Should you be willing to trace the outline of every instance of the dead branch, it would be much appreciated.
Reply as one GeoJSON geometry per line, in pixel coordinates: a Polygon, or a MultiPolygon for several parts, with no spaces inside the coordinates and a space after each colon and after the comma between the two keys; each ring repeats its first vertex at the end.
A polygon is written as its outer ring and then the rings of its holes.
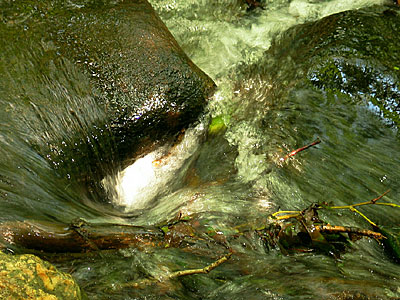
{"type": "Polygon", "coordinates": [[[178,277],[197,274],[207,274],[213,270],[220,265],[229,260],[232,255],[232,252],[231,252],[216,261],[202,269],[194,269],[179,271],[173,273],[168,276],[168,279],[172,279],[178,277]]]}
{"type": "Polygon", "coordinates": [[[321,232],[332,233],[347,233],[354,234],[360,236],[365,236],[377,239],[381,239],[385,238],[382,234],[374,231],[361,229],[351,227],[339,226],[325,225],[321,225],[319,226],[315,226],[315,229],[321,232]]]}
{"type": "Polygon", "coordinates": [[[172,279],[185,276],[199,274],[207,274],[225,262],[230,259],[233,254],[231,250],[230,252],[204,268],[183,270],[174,272],[166,276],[162,276],[158,278],[146,279],[139,281],[134,281],[125,283],[120,287],[125,288],[129,287],[138,288],[143,288],[150,285],[161,282],[165,282],[172,279]]]}
{"type": "Polygon", "coordinates": [[[377,197],[369,201],[354,204],[350,205],[340,206],[328,206],[325,208],[334,209],[349,209],[352,211],[357,213],[364,218],[367,222],[371,224],[372,226],[376,227],[378,226],[365,215],[363,213],[356,209],[357,206],[370,205],[379,205],[395,207],[400,208],[400,205],[394,204],[395,203],[380,202],[376,202],[379,200],[389,192],[391,190],[388,190],[384,192],[384,193],[377,197]]]}
{"type": "Polygon", "coordinates": [[[39,250],[50,253],[76,253],[100,250],[117,249],[132,247],[143,248],[147,246],[160,246],[163,242],[164,235],[158,228],[150,227],[129,226],[109,224],[90,224],[82,221],[79,225],[74,224],[69,226],[64,224],[25,221],[23,222],[8,222],[0,224],[0,249],[10,248],[14,247],[33,250],[39,250]]]}
{"type": "Polygon", "coordinates": [[[315,141],[309,144],[292,151],[284,157],[280,159],[282,160],[280,161],[284,161],[293,156],[297,154],[302,151],[303,151],[320,143],[321,143],[321,141],[318,137],[315,141]]]}
{"type": "Polygon", "coordinates": [[[384,193],[377,197],[369,201],[358,203],[350,205],[340,206],[331,206],[326,208],[337,209],[348,209],[352,207],[375,204],[379,205],[383,205],[395,207],[400,207],[399,205],[391,203],[377,203],[378,199],[379,200],[388,193],[389,193],[390,190],[388,190],[384,192],[384,193]]]}

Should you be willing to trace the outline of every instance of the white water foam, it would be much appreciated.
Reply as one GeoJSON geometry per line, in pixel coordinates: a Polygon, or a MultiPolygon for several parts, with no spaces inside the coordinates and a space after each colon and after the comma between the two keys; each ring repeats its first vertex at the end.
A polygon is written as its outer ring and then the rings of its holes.
{"type": "Polygon", "coordinates": [[[173,146],[167,145],[160,147],[154,151],[138,159],[133,163],[115,175],[105,177],[102,181],[103,187],[110,197],[113,204],[123,207],[126,213],[150,207],[155,199],[159,196],[164,195],[172,191],[174,187],[178,186],[194,156],[194,154],[204,136],[206,129],[205,123],[201,122],[195,127],[187,129],[181,142],[173,146]]]}
{"type": "Polygon", "coordinates": [[[239,1],[230,0],[210,2],[206,1],[190,0],[181,1],[173,0],[150,0],[152,4],[184,50],[197,65],[217,82],[217,86],[221,85],[220,79],[225,78],[236,64],[255,62],[270,46],[273,38],[293,26],[307,22],[314,21],[333,14],[348,10],[352,10],[375,5],[380,5],[391,2],[387,0],[327,0],[323,1],[313,0],[269,0],[265,1],[264,9],[254,18],[241,12],[239,8],[234,8],[239,1]],[[227,10],[232,14],[227,18],[227,10]]]}
{"type": "MultiPolygon", "coordinates": [[[[234,66],[240,63],[248,64],[258,59],[270,46],[272,39],[292,26],[317,19],[346,10],[355,9],[388,2],[388,0],[340,0],[320,1],[306,0],[280,1],[267,1],[266,8],[256,19],[241,18],[240,14],[232,17],[236,22],[226,22],[225,18],[216,12],[215,18],[209,15],[202,19],[196,10],[204,10],[209,3],[195,0],[182,1],[170,0],[150,1],[174,35],[196,64],[216,81],[219,87],[218,93],[210,103],[209,108],[213,116],[224,115],[232,115],[242,104],[235,103],[234,91],[230,80],[227,76],[234,66]],[[197,40],[195,51],[191,48],[190,40],[197,40]]],[[[109,194],[114,204],[124,207],[127,212],[149,207],[153,200],[172,191],[185,169],[198,146],[200,139],[205,130],[203,124],[187,131],[184,140],[177,146],[170,150],[166,147],[162,147],[137,160],[131,165],[116,175],[106,177],[102,182],[105,189],[109,194]]],[[[247,146],[263,139],[258,132],[252,132],[253,125],[244,122],[236,124],[228,124],[227,139],[233,145],[237,146],[239,154],[236,160],[239,177],[246,181],[250,181],[259,176],[264,170],[265,155],[253,153],[254,148],[247,146]]]]}

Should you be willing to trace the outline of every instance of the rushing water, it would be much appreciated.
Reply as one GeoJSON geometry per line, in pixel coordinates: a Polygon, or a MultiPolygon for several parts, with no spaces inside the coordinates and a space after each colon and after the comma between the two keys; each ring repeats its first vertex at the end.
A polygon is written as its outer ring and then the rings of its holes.
{"type": "MultiPolygon", "coordinates": [[[[32,203],[24,199],[16,204],[27,203],[38,216],[48,209],[51,215],[61,207],[59,220],[67,221],[77,216],[84,217],[89,221],[123,222],[138,225],[158,224],[174,218],[177,214],[192,215],[217,232],[229,233],[232,227],[244,224],[254,224],[276,210],[301,210],[314,202],[329,201],[341,205],[367,201],[390,189],[385,200],[400,204],[400,172],[400,145],[397,129],[389,126],[365,103],[354,104],[345,99],[334,101],[320,93],[305,89],[297,89],[280,98],[269,93],[271,84],[263,74],[242,73],[246,66],[263,62],[263,55],[270,46],[273,38],[292,26],[341,11],[381,3],[381,0],[343,1],[337,0],[315,1],[297,0],[293,1],[267,0],[264,10],[256,10],[249,13],[234,0],[153,0],[152,4],[184,50],[195,63],[216,81],[219,89],[207,108],[211,117],[223,119],[226,129],[208,135],[207,141],[202,141],[197,134],[187,135],[172,156],[185,163],[182,169],[170,157],[165,164],[170,170],[162,174],[169,178],[161,178],[152,162],[159,157],[160,153],[153,153],[137,162],[141,173],[138,178],[134,165],[131,172],[137,186],[126,184],[126,172],[106,183],[116,190],[114,201],[128,212],[140,207],[147,198],[156,198],[153,207],[130,219],[110,218],[75,201],[82,195],[76,189],[66,186],[63,179],[55,178],[47,180],[47,186],[38,186],[34,179],[38,176],[50,177],[51,171],[46,169],[33,177],[30,170],[18,170],[19,166],[10,167],[10,177],[13,172],[26,174],[23,185],[32,190],[32,199],[53,199],[43,203],[32,203]],[[311,142],[319,137],[322,143],[283,163],[279,159],[291,150],[311,142]],[[140,201],[135,204],[133,195],[140,195],[140,201]],[[144,165],[150,165],[144,175],[144,165]]],[[[203,267],[213,260],[203,252],[191,253],[172,248],[142,251],[129,249],[57,264],[63,269],[72,273],[91,299],[309,299],[327,299],[336,295],[346,300],[346,293],[365,294],[374,299],[396,299],[400,297],[400,267],[389,259],[375,240],[363,239],[353,243],[352,249],[337,259],[330,256],[307,253],[285,256],[276,250],[267,251],[257,237],[250,234],[239,239],[234,246],[236,252],[231,260],[207,275],[196,275],[143,289],[103,290],[130,280],[162,276],[177,270],[203,267]]],[[[399,229],[400,209],[379,207],[365,207],[362,211],[378,224],[399,229]]],[[[332,224],[365,228],[369,225],[358,215],[348,211],[339,211],[322,216],[332,224]]],[[[32,164],[41,163],[41,159],[28,150],[22,150],[21,159],[32,164]]],[[[28,147],[24,141],[11,140],[4,144],[10,149],[0,149],[2,156],[16,147],[28,147]]],[[[9,216],[15,208],[9,203],[3,206],[9,216]]],[[[204,132],[205,121],[192,131],[204,132]]],[[[26,211],[18,219],[30,214],[26,211]]]]}

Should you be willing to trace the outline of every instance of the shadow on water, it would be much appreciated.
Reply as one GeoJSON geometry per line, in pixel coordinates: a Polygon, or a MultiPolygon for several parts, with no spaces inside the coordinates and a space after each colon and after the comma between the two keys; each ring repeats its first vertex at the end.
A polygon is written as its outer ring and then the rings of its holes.
{"type": "MultiPolygon", "coordinates": [[[[364,101],[356,100],[346,93],[332,93],[291,80],[293,64],[276,61],[279,75],[274,79],[269,75],[275,71],[268,68],[273,57],[265,56],[274,38],[290,27],[300,23],[317,20],[329,14],[382,2],[378,1],[265,1],[265,10],[256,9],[249,14],[239,1],[177,1],[163,0],[152,3],[165,23],[194,62],[217,82],[218,91],[208,106],[210,117],[223,119],[223,129],[209,135],[201,145],[196,144],[194,153],[179,177],[179,183],[164,196],[160,196],[152,209],[143,211],[141,215],[123,222],[139,225],[160,224],[181,214],[196,217],[204,228],[229,235],[235,226],[254,224],[276,210],[300,210],[315,202],[331,201],[336,205],[346,205],[371,200],[390,188],[386,201],[399,204],[400,180],[400,147],[398,129],[384,120],[364,101]],[[313,141],[319,136],[323,143],[283,163],[279,159],[292,150],[313,141]]],[[[133,280],[163,276],[177,270],[205,267],[226,250],[219,243],[194,247],[191,252],[171,248],[138,250],[128,249],[57,262],[58,267],[71,272],[91,299],[370,299],[396,299],[400,297],[399,275],[400,267],[388,258],[375,240],[365,239],[354,242],[349,250],[339,258],[311,253],[302,253],[286,256],[276,249],[267,249],[256,235],[250,232],[229,242],[235,252],[230,261],[207,275],[188,276],[140,289],[118,289],[118,285],[133,280]]],[[[32,106],[30,117],[10,114],[6,109],[0,111],[0,134],[3,175],[0,179],[1,211],[17,219],[41,217],[48,214],[66,222],[77,216],[92,220],[108,218],[77,200],[86,194],[76,186],[69,186],[67,178],[58,177],[30,145],[39,132],[26,136],[26,128],[39,128],[34,121],[49,127],[65,122],[72,131],[82,130],[73,114],[67,119],[57,119],[50,125],[40,119],[46,113],[56,114],[58,106],[48,109],[32,106]],[[20,135],[10,135],[15,131],[21,131],[20,135]],[[14,176],[25,180],[13,181],[14,176]],[[16,156],[20,163],[13,162],[16,156]]],[[[85,82],[66,64],[60,68],[66,74],[58,74],[59,81],[68,79],[71,83],[70,108],[95,117],[105,112],[95,104],[84,108],[74,107],[74,97],[88,97],[88,102],[93,101],[85,82]]],[[[400,210],[370,206],[362,211],[377,223],[397,230],[400,226],[400,210]]],[[[364,228],[369,226],[358,214],[347,211],[324,213],[323,218],[331,224],[364,228]]],[[[57,86],[48,91],[34,91],[35,82],[22,85],[41,95],[57,91],[57,86]]],[[[22,86],[15,80],[6,84],[22,86]]],[[[15,73],[8,78],[17,78],[15,73]]]]}

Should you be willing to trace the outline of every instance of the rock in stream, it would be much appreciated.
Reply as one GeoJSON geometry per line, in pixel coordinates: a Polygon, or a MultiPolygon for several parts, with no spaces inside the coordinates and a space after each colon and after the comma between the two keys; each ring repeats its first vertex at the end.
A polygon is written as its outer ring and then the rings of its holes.
{"type": "Polygon", "coordinates": [[[24,190],[27,198],[33,196],[22,185],[27,177],[33,176],[45,186],[44,172],[48,176],[48,164],[57,171],[54,176],[68,179],[71,184],[77,183],[92,198],[101,200],[104,196],[99,182],[106,175],[112,173],[135,160],[139,156],[166,142],[175,139],[179,132],[197,120],[215,86],[212,80],[196,66],[188,58],[146,0],[133,1],[43,1],[35,3],[30,1],[6,2],[1,3],[0,42],[0,71],[1,75],[0,88],[0,153],[0,197],[9,200],[16,189],[24,190]]]}

